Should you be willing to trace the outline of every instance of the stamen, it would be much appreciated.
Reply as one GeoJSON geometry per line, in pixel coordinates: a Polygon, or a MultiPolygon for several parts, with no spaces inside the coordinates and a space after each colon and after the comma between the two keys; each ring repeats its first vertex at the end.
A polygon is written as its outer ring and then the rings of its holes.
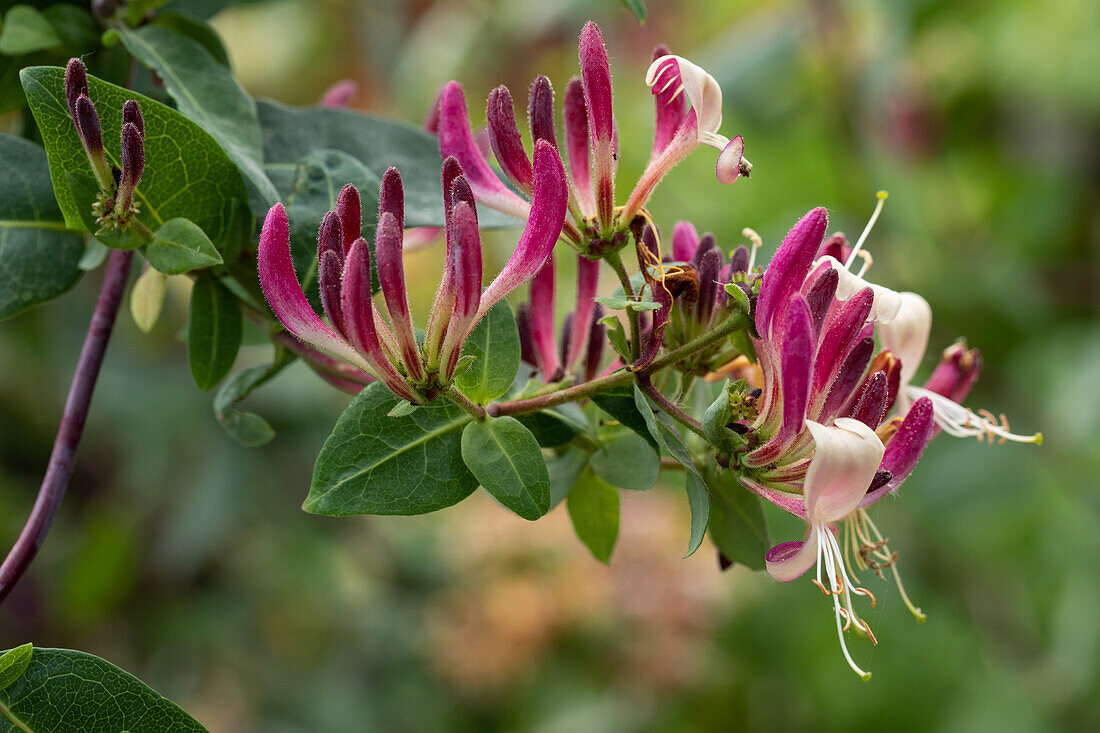
{"type": "Polygon", "coordinates": [[[935,392],[913,385],[906,387],[906,394],[915,401],[921,397],[927,397],[932,401],[934,410],[933,418],[936,424],[945,432],[956,437],[977,437],[981,443],[987,438],[992,442],[994,437],[1007,441],[1042,444],[1043,436],[1041,432],[1029,436],[1011,433],[1007,419],[1003,414],[999,418],[986,410],[979,410],[977,414],[973,411],[935,392]]]}
{"type": "Polygon", "coordinates": [[[750,240],[751,246],[750,258],[746,272],[751,273],[753,269],[757,252],[762,247],[763,243],[762,237],[753,229],[747,227],[742,230],[743,236],[750,240]]]}
{"type": "Polygon", "coordinates": [[[872,264],[873,263],[873,259],[870,253],[866,250],[861,250],[855,254],[857,256],[865,260],[865,261],[861,268],[857,274],[857,277],[863,277],[872,264]]]}
{"type": "MultiPolygon", "coordinates": [[[[915,606],[908,596],[901,579],[897,567],[897,552],[891,554],[889,563],[888,563],[893,575],[900,595],[908,609],[915,617],[918,623],[922,623],[926,621],[927,617],[919,607],[915,606]]],[[[872,531],[885,548],[886,542],[876,525],[872,522],[866,510],[858,509],[861,518],[872,531]]]]}
{"type": "Polygon", "coordinates": [[[866,596],[870,598],[871,602],[871,607],[874,608],[877,602],[875,597],[873,593],[865,588],[857,586],[852,587],[852,592],[857,594],[866,596]]]}
{"type": "Polygon", "coordinates": [[[883,209],[885,201],[888,197],[888,191],[882,190],[876,193],[878,202],[868,222],[855,245],[845,265],[845,269],[850,269],[858,253],[861,249],[883,209]]]}

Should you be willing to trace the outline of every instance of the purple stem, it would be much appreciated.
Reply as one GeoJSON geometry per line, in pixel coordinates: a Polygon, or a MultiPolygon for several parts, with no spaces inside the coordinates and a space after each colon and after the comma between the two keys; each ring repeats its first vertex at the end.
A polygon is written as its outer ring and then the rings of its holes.
{"type": "Polygon", "coordinates": [[[15,544],[0,567],[0,603],[4,600],[27,569],[45,540],[60,505],[73,472],[76,456],[96,382],[128,278],[133,252],[113,250],[108,259],[103,282],[76,368],[44,479],[30,516],[15,544]]]}

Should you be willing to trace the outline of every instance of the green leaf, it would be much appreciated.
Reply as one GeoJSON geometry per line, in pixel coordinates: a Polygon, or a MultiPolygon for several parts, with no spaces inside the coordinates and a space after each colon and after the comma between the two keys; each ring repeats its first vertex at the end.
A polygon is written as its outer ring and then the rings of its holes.
{"type": "MultiPolygon", "coordinates": [[[[258,101],[257,111],[264,134],[264,170],[279,192],[286,196],[292,190],[299,161],[310,153],[326,149],[341,150],[372,171],[384,172],[390,166],[397,167],[402,175],[405,195],[405,223],[407,227],[443,225],[442,197],[439,180],[442,163],[437,139],[420,129],[407,124],[334,108],[296,108],[269,101],[258,101]]],[[[479,225],[483,228],[522,226],[520,221],[479,206],[479,225]]]]}
{"type": "Polygon", "coordinates": [[[265,444],[274,438],[276,433],[269,423],[258,414],[236,411],[236,405],[251,394],[254,390],[271,379],[296,358],[293,354],[277,346],[276,358],[271,365],[261,365],[242,370],[226,380],[218,390],[213,401],[215,417],[229,435],[244,447],[257,447],[265,444]]]}
{"type": "Polygon", "coordinates": [[[550,482],[551,508],[557,506],[569,493],[588,463],[588,454],[579,447],[570,447],[562,454],[546,461],[550,482]]]}
{"type": "Polygon", "coordinates": [[[192,375],[199,389],[206,391],[216,385],[232,367],[242,340],[242,319],[240,305],[236,297],[213,276],[205,275],[195,282],[190,301],[190,315],[188,325],[188,356],[192,375]]]}
{"type": "Polygon", "coordinates": [[[130,309],[132,317],[139,330],[145,333],[149,333],[157,321],[162,308],[166,293],[167,283],[167,276],[151,267],[147,267],[135,283],[130,293],[130,309]]]}
{"type": "Polygon", "coordinates": [[[381,383],[374,383],[360,392],[344,410],[318,456],[309,493],[302,508],[307,512],[332,516],[360,514],[407,515],[427,513],[454,505],[471,494],[479,483],[463,463],[461,452],[461,430],[473,418],[446,399],[420,407],[407,416],[387,417],[400,400],[381,383]]]}
{"type": "MultiPolygon", "coordinates": [[[[123,102],[132,98],[140,103],[145,123],[145,173],[135,193],[140,205],[139,219],[154,232],[171,218],[186,217],[196,223],[223,252],[231,245],[239,246],[243,231],[252,229],[241,225],[240,218],[250,216],[246,208],[248,194],[239,170],[210,135],[177,111],[144,96],[89,76],[89,90],[100,116],[108,161],[120,165],[118,149],[123,102]]],[[[71,229],[88,230],[83,210],[89,202],[76,199],[69,177],[89,179],[94,177],[69,114],[64,93],[64,68],[39,66],[22,69],[20,75],[26,95],[43,138],[56,199],[66,223],[71,229]]]]}
{"type": "Polygon", "coordinates": [[[588,427],[583,412],[575,403],[567,403],[563,405],[520,415],[516,418],[532,432],[540,446],[547,448],[559,447],[571,441],[579,432],[586,431],[588,427]]]}
{"type": "Polygon", "coordinates": [[[738,482],[734,472],[707,468],[706,473],[707,484],[711,489],[711,511],[709,525],[709,533],[713,542],[724,555],[732,561],[741,563],[754,570],[763,570],[765,566],[765,554],[771,546],[766,520],[759,497],[745,489],[738,482]]]}
{"type": "Polygon", "coordinates": [[[43,149],[28,141],[0,133],[0,318],[5,318],[62,294],[74,285],[81,275],[79,263],[84,251],[82,234],[67,229],[54,198],[43,149]]]}
{"type": "Polygon", "coordinates": [[[456,386],[470,399],[476,403],[484,405],[504,394],[514,381],[520,365],[520,345],[518,331],[511,308],[507,302],[502,300],[491,308],[466,339],[462,349],[462,354],[476,357],[466,373],[455,379],[456,386]]]}
{"type": "Polygon", "coordinates": [[[620,428],[600,435],[601,448],[590,456],[590,463],[594,471],[604,480],[612,485],[623,489],[644,491],[651,489],[655,485],[660,473],[660,462],[658,454],[647,440],[631,430],[620,428]]]}
{"type": "Polygon", "coordinates": [[[617,489],[602,479],[589,467],[583,471],[567,496],[567,508],[577,535],[597,559],[604,563],[608,563],[618,535],[620,520],[620,498],[617,489]]]}
{"type": "Polygon", "coordinates": [[[156,16],[152,22],[156,25],[161,26],[187,37],[199,43],[207,50],[217,63],[229,68],[230,61],[222,40],[209,24],[185,14],[179,13],[161,13],[156,16]]]}
{"type": "Polygon", "coordinates": [[[120,28],[121,38],[127,49],[141,63],[157,72],[181,111],[211,135],[258,191],[267,207],[280,199],[279,193],[263,170],[263,137],[253,100],[243,89],[226,66],[218,62],[200,42],[162,25],[150,24],[134,30],[120,28]]]}
{"type": "Polygon", "coordinates": [[[41,13],[61,39],[61,50],[68,55],[81,55],[94,52],[101,41],[100,27],[87,9],[73,5],[58,3],[45,8],[41,13]]]}
{"type": "Polygon", "coordinates": [[[513,417],[506,416],[468,423],[462,434],[461,451],[464,462],[483,487],[503,505],[525,519],[536,520],[550,509],[549,475],[539,446],[532,433],[513,417]]]}
{"type": "Polygon", "coordinates": [[[168,221],[157,230],[146,251],[146,257],[152,267],[165,274],[181,274],[194,270],[222,264],[223,260],[214,245],[200,228],[187,218],[176,218],[168,221]]]}
{"type": "Polygon", "coordinates": [[[624,6],[634,14],[639,22],[640,23],[644,23],[646,19],[646,8],[643,0],[621,0],[624,6]]]}
{"type": "Polygon", "coordinates": [[[2,30],[0,34],[0,55],[17,56],[60,46],[62,39],[44,15],[29,5],[15,5],[4,16],[2,30]]]}
{"type": "Polygon", "coordinates": [[[594,300],[607,308],[614,310],[652,311],[660,308],[661,304],[651,300],[638,300],[622,297],[597,297],[594,300]]]}
{"type": "Polygon", "coordinates": [[[636,406],[633,387],[629,385],[623,385],[594,395],[593,400],[598,406],[625,427],[629,428],[646,439],[656,449],[658,444],[650,432],[646,421],[636,406]]]}
{"type": "Polygon", "coordinates": [[[628,342],[623,325],[618,317],[611,315],[600,319],[600,323],[606,326],[606,335],[614,349],[623,360],[628,363],[630,362],[630,351],[628,342]]]}
{"type": "Polygon", "coordinates": [[[23,675],[30,663],[33,649],[32,644],[28,643],[18,647],[14,648],[0,655],[0,693],[23,675]]]}
{"type": "Polygon", "coordinates": [[[160,733],[164,731],[205,733],[206,729],[177,706],[122,669],[90,654],[71,650],[35,648],[24,675],[0,692],[0,725],[9,724],[2,730],[14,732],[43,731],[94,733],[160,733]]]}
{"type": "Polygon", "coordinates": [[[698,550],[706,531],[710,512],[710,503],[707,486],[687,449],[679,432],[664,414],[655,414],[647,396],[635,384],[634,391],[635,405],[645,421],[652,436],[669,454],[684,466],[686,473],[686,490],[691,516],[691,533],[686,557],[698,550]]]}
{"type": "MultiPolygon", "coordinates": [[[[377,200],[381,181],[378,175],[351,156],[336,150],[319,150],[307,155],[296,163],[294,185],[287,197],[287,213],[290,225],[292,257],[304,291],[314,308],[320,313],[321,306],[317,280],[317,236],[320,222],[325,213],[334,209],[340,192],[346,184],[353,184],[360,190],[363,211],[371,220],[370,230],[373,231],[374,204],[377,200]]],[[[372,267],[374,267],[373,236],[367,231],[365,237],[371,252],[372,267]]],[[[373,288],[377,291],[377,278],[375,274],[373,288]]]]}

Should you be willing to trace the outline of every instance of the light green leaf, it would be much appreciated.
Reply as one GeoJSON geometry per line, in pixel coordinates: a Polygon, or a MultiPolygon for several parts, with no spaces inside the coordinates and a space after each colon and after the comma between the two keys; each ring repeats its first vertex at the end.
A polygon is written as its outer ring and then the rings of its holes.
{"type": "Polygon", "coordinates": [[[763,570],[765,566],[765,553],[772,546],[760,498],[742,487],[738,482],[734,472],[708,468],[705,473],[708,486],[712,489],[709,528],[710,537],[719,550],[730,560],[741,563],[754,570],[763,570]]]}
{"type": "Polygon", "coordinates": [[[31,660],[33,648],[32,644],[28,643],[3,653],[0,657],[0,692],[8,687],[24,674],[31,660]]]}
{"type": "Polygon", "coordinates": [[[28,5],[15,5],[5,14],[0,32],[0,55],[17,56],[61,46],[62,40],[47,18],[34,8],[28,5]]]}
{"type": "Polygon", "coordinates": [[[205,733],[206,729],[177,706],[125,671],[97,657],[78,651],[36,648],[24,673],[7,688],[0,690],[0,730],[21,733],[44,731],[83,733],[161,733],[168,730],[174,733],[205,733]]]}
{"type": "Polygon", "coordinates": [[[387,417],[404,417],[414,412],[419,407],[407,400],[402,399],[387,413],[387,417]]]}
{"type": "MultiPolygon", "coordinates": [[[[130,98],[139,102],[145,121],[145,173],[135,193],[140,205],[139,219],[153,231],[172,218],[185,217],[195,222],[222,251],[241,244],[242,231],[251,234],[251,227],[243,227],[239,219],[247,216],[247,191],[239,170],[210,135],[177,111],[144,96],[89,76],[89,90],[100,116],[107,157],[111,163],[119,165],[118,144],[123,103],[130,98]]],[[[66,223],[71,229],[88,230],[85,220],[87,202],[76,199],[69,177],[92,179],[92,172],[67,109],[64,92],[64,68],[40,66],[22,69],[20,76],[26,96],[43,138],[56,199],[66,223]]]]}
{"type": "Polygon", "coordinates": [[[120,28],[121,38],[127,49],[138,61],[157,72],[181,111],[211,135],[258,191],[267,208],[280,199],[279,193],[263,171],[263,137],[256,112],[255,103],[239,84],[226,66],[218,62],[200,42],[160,24],[150,24],[134,30],[120,28]]]}
{"type": "Polygon", "coordinates": [[[162,308],[166,293],[167,283],[167,276],[149,266],[137,280],[131,290],[130,299],[130,309],[132,317],[139,330],[145,333],[149,333],[157,321],[162,308]]]}
{"type": "Polygon", "coordinates": [[[67,229],[54,198],[43,149],[26,140],[0,133],[0,318],[5,318],[60,295],[74,285],[81,275],[79,263],[84,252],[83,235],[67,229]]]}
{"type": "Polygon", "coordinates": [[[611,315],[600,319],[600,323],[606,326],[606,335],[609,341],[620,357],[626,362],[630,362],[630,353],[629,344],[622,323],[618,317],[611,315]]]}
{"type": "Polygon", "coordinates": [[[207,50],[217,63],[229,68],[230,61],[222,40],[210,25],[189,15],[178,13],[158,13],[152,22],[156,25],[161,26],[187,37],[199,43],[207,50]]]}
{"type": "Polygon", "coordinates": [[[213,406],[215,417],[229,435],[244,447],[257,447],[265,444],[274,438],[276,433],[269,423],[262,417],[253,413],[237,411],[236,405],[253,391],[276,375],[287,365],[293,362],[296,357],[289,352],[278,347],[275,361],[270,365],[262,365],[242,370],[233,375],[223,383],[214,397],[213,406]]]}
{"type": "Polygon", "coordinates": [[[651,300],[638,300],[622,297],[597,297],[594,300],[607,308],[614,310],[652,311],[660,308],[661,304],[651,300]]]}
{"type": "Polygon", "coordinates": [[[194,270],[222,264],[223,260],[214,245],[200,228],[193,222],[185,218],[176,218],[168,221],[157,230],[146,251],[146,257],[152,267],[165,274],[181,274],[194,270]]]}
{"type": "Polygon", "coordinates": [[[504,394],[513,383],[520,365],[520,347],[518,331],[510,305],[503,300],[492,307],[467,338],[462,349],[463,356],[474,356],[475,360],[463,375],[455,379],[456,386],[470,399],[476,403],[484,405],[504,394]]]}
{"type": "Polygon", "coordinates": [[[660,473],[660,461],[657,453],[646,439],[629,429],[620,428],[600,434],[601,447],[590,456],[590,463],[594,471],[604,480],[612,485],[623,489],[644,491],[651,489],[655,485],[660,473]]]}
{"type": "Polygon", "coordinates": [[[86,247],[78,262],[78,266],[81,271],[88,272],[97,269],[106,259],[110,252],[110,248],[103,244],[98,239],[92,238],[86,239],[86,247]]]}
{"type": "Polygon", "coordinates": [[[588,463],[588,455],[583,449],[576,447],[570,447],[562,454],[546,461],[550,482],[551,508],[555,507],[567,496],[588,463]]]}
{"type": "Polygon", "coordinates": [[[197,386],[204,391],[211,389],[226,375],[233,365],[242,340],[242,319],[239,300],[213,276],[204,275],[195,282],[191,297],[188,327],[188,354],[191,372],[197,386]]]}
{"type": "Polygon", "coordinates": [[[567,508],[577,535],[597,559],[604,563],[608,563],[618,535],[620,522],[620,498],[617,489],[598,476],[590,466],[583,471],[567,496],[567,508]]]}
{"type": "Polygon", "coordinates": [[[399,417],[387,417],[400,400],[381,383],[374,383],[360,392],[343,412],[317,458],[311,487],[303,508],[307,512],[332,516],[360,514],[411,515],[435,511],[458,503],[477,488],[478,482],[464,464],[460,447],[462,429],[472,418],[460,408],[445,399],[420,407],[411,414],[399,417]]]}
{"type": "Polygon", "coordinates": [[[686,490],[691,516],[691,532],[688,550],[685,556],[689,556],[697,550],[701,543],[706,531],[710,513],[710,502],[706,483],[686,448],[681,435],[664,414],[655,414],[649,400],[636,384],[634,388],[635,405],[645,421],[652,436],[669,454],[684,466],[686,473],[686,490]]]}
{"type": "Polygon", "coordinates": [[[512,416],[470,422],[464,429],[461,442],[462,457],[466,465],[484,488],[502,504],[525,519],[536,520],[550,509],[549,476],[539,445],[529,430],[512,416]]]}
{"type": "Polygon", "coordinates": [[[646,8],[643,0],[620,0],[636,17],[639,23],[644,23],[646,19],[646,8]]]}

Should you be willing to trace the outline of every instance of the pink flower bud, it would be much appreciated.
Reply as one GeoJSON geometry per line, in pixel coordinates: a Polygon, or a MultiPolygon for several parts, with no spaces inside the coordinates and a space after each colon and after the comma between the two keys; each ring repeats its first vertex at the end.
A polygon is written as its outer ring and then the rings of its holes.
{"type": "Polygon", "coordinates": [[[489,138],[493,152],[503,171],[516,186],[530,195],[533,183],[533,175],[530,160],[524,147],[515,117],[512,97],[507,87],[501,85],[490,93],[487,105],[487,118],[489,138]]]}
{"type": "Polygon", "coordinates": [[[614,205],[615,137],[615,128],[612,104],[612,87],[609,63],[600,30],[594,22],[589,21],[582,30],[579,47],[580,66],[590,133],[592,141],[595,176],[595,197],[600,226],[606,229],[611,225],[614,205]]]}
{"type": "Polygon", "coordinates": [[[554,96],[552,85],[547,77],[539,75],[530,86],[528,112],[529,125],[533,141],[544,140],[557,147],[554,122],[553,105],[554,96]]]}
{"type": "Polygon", "coordinates": [[[143,138],[145,131],[143,116],[140,109],[140,105],[134,100],[128,100],[124,103],[123,110],[123,124],[129,123],[135,126],[143,138]]]}
{"type": "Polygon", "coordinates": [[[592,186],[590,138],[583,84],[579,77],[573,77],[567,86],[564,107],[566,145],[571,179],[578,198],[579,204],[585,216],[595,216],[595,201],[592,186]]]}
{"type": "Polygon", "coordinates": [[[353,184],[346,184],[338,196],[335,212],[340,219],[343,236],[342,250],[345,257],[353,242],[360,236],[362,226],[361,213],[361,204],[359,192],[353,184]]]}
{"type": "Polygon", "coordinates": [[[530,308],[529,315],[532,340],[535,346],[538,358],[538,364],[547,383],[561,379],[562,373],[555,337],[554,318],[554,297],[555,293],[553,256],[551,255],[531,281],[530,292],[530,308]]]}

